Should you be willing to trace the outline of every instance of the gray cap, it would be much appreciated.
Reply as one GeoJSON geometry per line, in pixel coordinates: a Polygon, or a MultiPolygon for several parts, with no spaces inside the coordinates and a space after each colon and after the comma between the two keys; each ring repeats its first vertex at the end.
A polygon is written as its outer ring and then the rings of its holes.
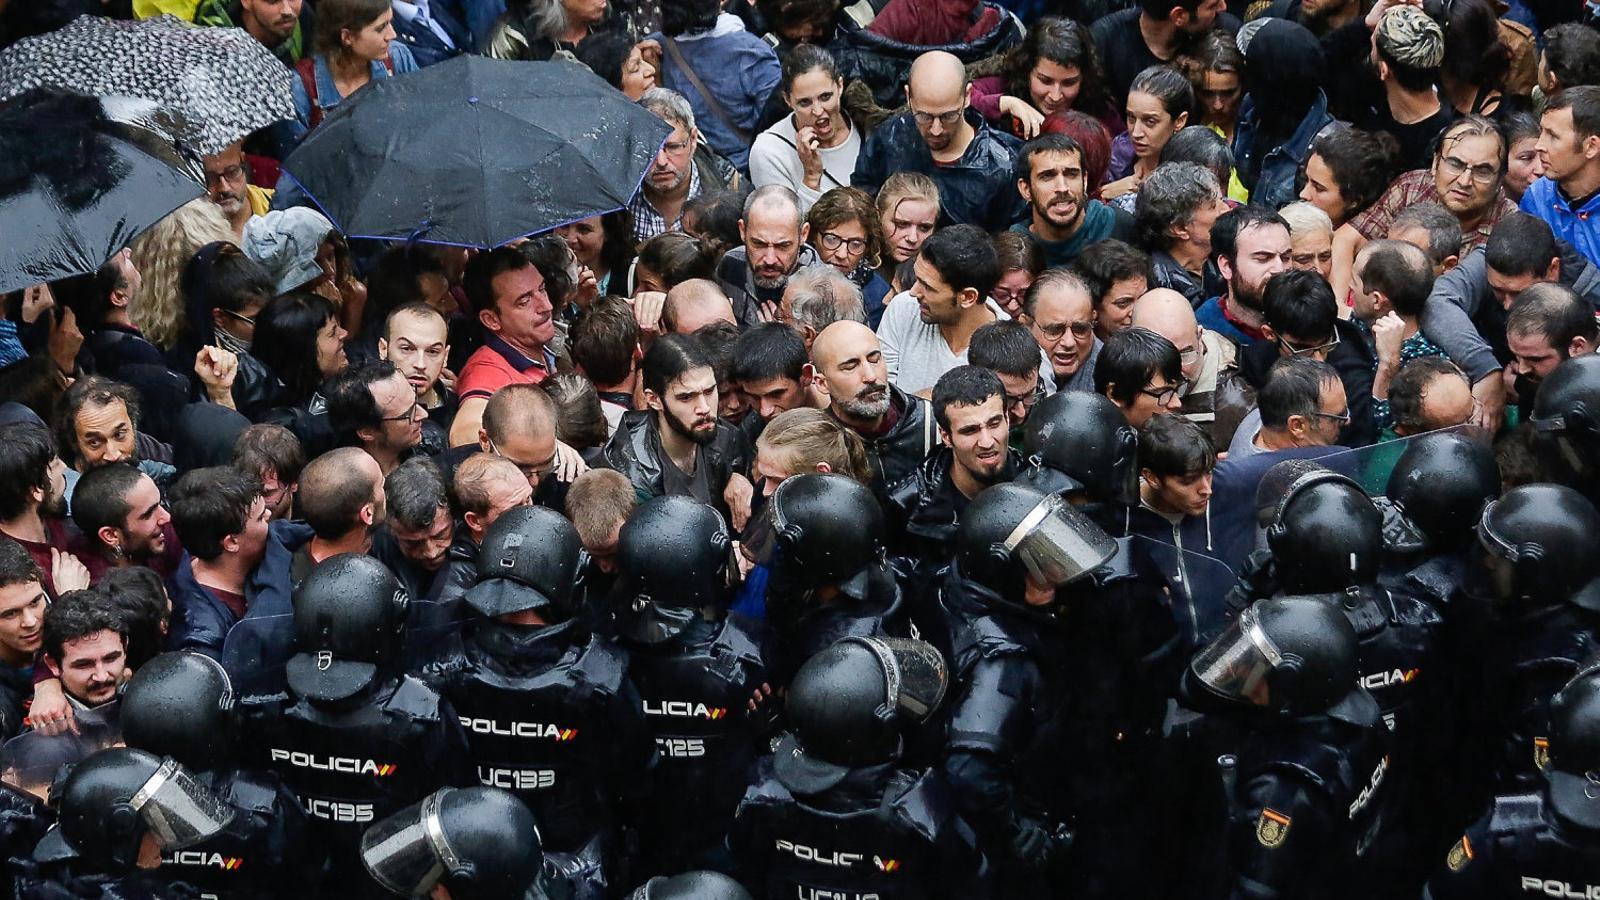
{"type": "Polygon", "coordinates": [[[317,211],[303,207],[274,211],[248,219],[241,248],[246,255],[263,266],[275,281],[275,293],[281,294],[303,286],[320,276],[323,272],[316,262],[316,256],[322,244],[335,229],[330,220],[317,211]]]}

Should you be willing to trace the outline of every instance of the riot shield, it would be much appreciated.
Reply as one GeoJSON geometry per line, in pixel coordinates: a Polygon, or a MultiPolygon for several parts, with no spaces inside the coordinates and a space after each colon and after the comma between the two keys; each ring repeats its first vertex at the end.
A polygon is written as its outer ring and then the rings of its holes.
{"type": "Polygon", "coordinates": [[[233,626],[227,634],[220,659],[239,695],[269,694],[284,690],[286,686],[284,668],[293,651],[294,635],[293,614],[286,614],[245,618],[233,626]]]}
{"type": "Polygon", "coordinates": [[[1330,455],[1317,458],[1316,462],[1355,480],[1369,496],[1375,499],[1386,495],[1390,476],[1397,462],[1412,443],[1438,434],[1457,434],[1491,443],[1493,438],[1482,429],[1471,425],[1461,425],[1382,442],[1361,448],[1343,450],[1330,455]]]}
{"type": "Polygon", "coordinates": [[[1132,535],[1125,544],[1132,570],[1141,578],[1152,583],[1159,581],[1185,643],[1191,650],[1200,647],[1223,628],[1234,613],[1228,606],[1227,597],[1238,581],[1238,575],[1222,561],[1212,556],[1143,535],[1132,535]]]}
{"type": "Polygon", "coordinates": [[[47,799],[50,788],[61,768],[78,762],[96,751],[122,744],[119,720],[120,698],[91,709],[75,709],[76,730],[53,736],[29,730],[0,746],[0,780],[41,799],[47,799]]]}

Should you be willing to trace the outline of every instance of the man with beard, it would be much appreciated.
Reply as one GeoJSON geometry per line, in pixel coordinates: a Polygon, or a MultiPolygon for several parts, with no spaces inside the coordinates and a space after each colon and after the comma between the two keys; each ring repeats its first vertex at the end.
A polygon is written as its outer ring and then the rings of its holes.
{"type": "Polygon", "coordinates": [[[14,540],[26,550],[42,572],[42,583],[50,596],[89,585],[88,573],[74,555],[59,549],[67,546],[72,533],[64,518],[66,513],[66,466],[57,455],[49,432],[40,425],[15,424],[8,427],[5,440],[0,441],[0,533],[14,540]]]}
{"type": "Polygon", "coordinates": [[[804,223],[796,194],[784,185],[770,184],[756,189],[746,198],[739,226],[742,246],[729,249],[718,266],[717,277],[732,302],[738,321],[745,327],[761,322],[775,320],[787,279],[798,267],[818,262],[816,252],[807,242],[810,227],[804,223]]]}
{"type": "Polygon", "coordinates": [[[1103,344],[1095,333],[1096,317],[1092,295],[1082,277],[1069,269],[1050,269],[1037,278],[1024,296],[1021,320],[1027,325],[1049,362],[1054,385],[1058,391],[1092,391],[1094,387],[1094,367],[1103,344]]]}
{"type": "Polygon", "coordinates": [[[1594,353],[1600,336],[1592,307],[1567,286],[1553,283],[1539,283],[1522,292],[1507,314],[1506,341],[1513,357],[1507,371],[1513,377],[1516,398],[1525,418],[1531,412],[1534,398],[1542,381],[1564,361],[1573,357],[1594,353]]]}
{"type": "Polygon", "coordinates": [[[944,373],[966,363],[971,335],[982,325],[1009,317],[989,295],[1000,278],[999,262],[990,237],[974,225],[955,225],[936,232],[923,245],[914,262],[915,278],[909,290],[890,301],[878,330],[889,378],[902,390],[920,394],[929,390],[944,373]]]}
{"type": "Polygon", "coordinates": [[[951,547],[964,510],[985,487],[1010,479],[1017,467],[1017,459],[1008,446],[1010,426],[1004,385],[993,371],[967,364],[946,372],[934,387],[932,404],[942,446],[903,480],[890,488],[886,511],[890,520],[890,551],[903,584],[913,597],[937,585],[951,554],[951,547]]]}
{"type": "Polygon", "coordinates": [[[1274,275],[1290,268],[1291,242],[1288,224],[1275,212],[1259,206],[1241,206],[1218,217],[1211,230],[1211,245],[1218,269],[1227,284],[1227,294],[1207,300],[1196,312],[1197,322],[1209,331],[1227,337],[1242,349],[1263,339],[1262,300],[1266,282],[1274,275]]]}
{"type": "Polygon", "coordinates": [[[309,463],[301,477],[300,509],[305,521],[314,531],[314,537],[295,553],[291,572],[292,582],[298,585],[318,563],[341,553],[367,554],[371,547],[371,533],[385,521],[387,504],[382,471],[372,457],[359,448],[347,447],[328,452],[309,463]]]}
{"type": "Polygon", "coordinates": [[[0,536],[0,741],[7,740],[20,732],[33,690],[33,666],[42,642],[43,618],[49,602],[44,589],[42,572],[25,549],[15,541],[0,536]]]}
{"type": "Polygon", "coordinates": [[[161,492],[151,478],[128,463],[115,463],[93,469],[82,477],[75,488],[72,517],[83,538],[74,548],[95,582],[111,568],[130,566],[147,566],[166,578],[175,570],[181,551],[177,537],[170,524],[171,516],[163,505],[161,492]]]}
{"type": "Polygon", "coordinates": [[[428,459],[413,459],[402,464],[386,477],[384,487],[387,515],[383,525],[372,536],[371,554],[395,574],[410,596],[420,600],[431,596],[433,587],[445,565],[455,534],[455,525],[443,476],[436,465],[428,459]]]}
{"type": "Polygon", "coordinates": [[[287,66],[291,67],[311,51],[310,43],[306,38],[313,31],[312,8],[301,0],[201,0],[193,17],[196,24],[220,27],[241,27],[270,50],[287,66]]]}
{"type": "Polygon", "coordinates": [[[93,591],[77,591],[65,594],[45,612],[42,631],[43,658],[52,675],[60,679],[62,689],[78,710],[94,709],[116,699],[126,668],[127,626],[108,599],[93,591]]]}
{"type": "Polygon", "coordinates": [[[1299,23],[1316,35],[1321,36],[1352,22],[1361,14],[1361,3],[1357,0],[1274,0],[1265,16],[1280,18],[1299,23]]]}
{"type": "Polygon", "coordinates": [[[253,217],[263,215],[270,210],[273,191],[249,184],[247,167],[242,141],[237,141],[218,153],[204,156],[203,167],[208,199],[219,208],[232,227],[237,241],[242,241],[246,223],[253,217]]]}
{"type": "Polygon", "coordinates": [[[78,377],[58,401],[56,408],[57,445],[64,459],[81,474],[96,466],[123,461],[131,462],[164,487],[176,476],[176,470],[170,461],[171,448],[140,432],[141,411],[138,392],[129,385],[99,376],[78,377]],[[153,454],[165,455],[165,459],[153,458],[153,454]]]}
{"type": "Polygon", "coordinates": [[[878,336],[863,323],[845,320],[826,326],[812,345],[812,366],[817,376],[812,385],[828,400],[828,413],[865,440],[871,475],[869,485],[878,497],[886,496],[887,488],[910,474],[934,447],[934,424],[928,401],[905,392],[890,383],[878,336]]]}
{"type": "Polygon", "coordinates": [[[1016,190],[1029,205],[1030,220],[1011,225],[1011,230],[1029,233],[1037,240],[1049,267],[1069,266],[1086,247],[1109,238],[1132,242],[1135,232],[1132,215],[1089,197],[1082,147],[1072,137],[1052,132],[1029,141],[1017,154],[1016,190]]]}
{"type": "Polygon", "coordinates": [[[673,130],[655,156],[637,193],[629,204],[634,224],[634,240],[640,244],[662,233],[681,230],[681,218],[684,205],[702,193],[722,189],[715,172],[699,164],[695,158],[699,135],[690,103],[683,95],[666,87],[648,90],[638,101],[641,106],[663,119],[673,130]]]}
{"type": "Polygon", "coordinates": [[[737,429],[717,419],[718,395],[714,366],[701,343],[693,336],[665,335],[653,342],[641,364],[647,409],[626,414],[603,452],[604,463],[628,476],[641,500],[666,494],[682,494],[716,507],[740,529],[750,512],[753,487],[744,474],[752,457],[749,446],[737,429]]]}
{"type": "Polygon", "coordinates": [[[393,363],[415,393],[416,401],[428,415],[422,426],[422,445],[427,453],[436,454],[445,449],[458,402],[444,376],[444,369],[450,354],[449,327],[445,317],[425,303],[409,303],[392,311],[387,318],[377,345],[378,356],[393,363]]]}

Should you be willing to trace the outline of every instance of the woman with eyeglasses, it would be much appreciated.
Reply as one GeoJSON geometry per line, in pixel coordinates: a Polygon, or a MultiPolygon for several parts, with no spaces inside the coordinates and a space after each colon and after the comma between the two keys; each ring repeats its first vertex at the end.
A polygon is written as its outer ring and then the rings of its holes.
{"type": "Polygon", "coordinates": [[[1029,232],[1005,231],[994,236],[993,242],[1000,268],[1000,278],[989,296],[1013,319],[1022,313],[1023,300],[1031,284],[1045,270],[1045,259],[1038,242],[1029,232]]]}
{"type": "Polygon", "coordinates": [[[878,215],[870,197],[858,188],[842,187],[827,191],[811,208],[806,219],[809,230],[809,240],[821,260],[832,266],[861,288],[869,326],[876,328],[891,290],[890,285],[878,271],[885,255],[885,243],[878,215]]]}

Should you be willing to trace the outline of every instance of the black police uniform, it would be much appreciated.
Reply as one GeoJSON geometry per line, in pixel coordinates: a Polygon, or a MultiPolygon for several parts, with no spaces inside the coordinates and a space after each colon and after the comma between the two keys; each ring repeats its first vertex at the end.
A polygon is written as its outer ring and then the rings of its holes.
{"type": "Polygon", "coordinates": [[[312,852],[310,821],[296,798],[275,773],[249,769],[227,768],[194,773],[197,781],[214,791],[236,811],[236,818],[218,835],[184,850],[164,851],[156,874],[192,885],[208,896],[223,900],[263,900],[311,888],[318,873],[312,864],[319,856],[312,852]]]}
{"type": "Polygon", "coordinates": [[[1570,898],[1600,897],[1600,831],[1562,820],[1542,792],[1497,796],[1490,814],[1469,828],[1448,851],[1443,865],[1425,887],[1424,900],[1490,900],[1520,896],[1570,898]]]}
{"type": "Polygon", "coordinates": [[[781,585],[769,584],[767,598],[768,629],[762,655],[768,661],[772,684],[776,687],[785,684],[804,661],[839,640],[853,636],[917,637],[923,632],[914,622],[892,569],[886,564],[873,564],[868,571],[866,596],[860,600],[843,594],[826,603],[815,603],[806,593],[796,597],[781,585]]]}

